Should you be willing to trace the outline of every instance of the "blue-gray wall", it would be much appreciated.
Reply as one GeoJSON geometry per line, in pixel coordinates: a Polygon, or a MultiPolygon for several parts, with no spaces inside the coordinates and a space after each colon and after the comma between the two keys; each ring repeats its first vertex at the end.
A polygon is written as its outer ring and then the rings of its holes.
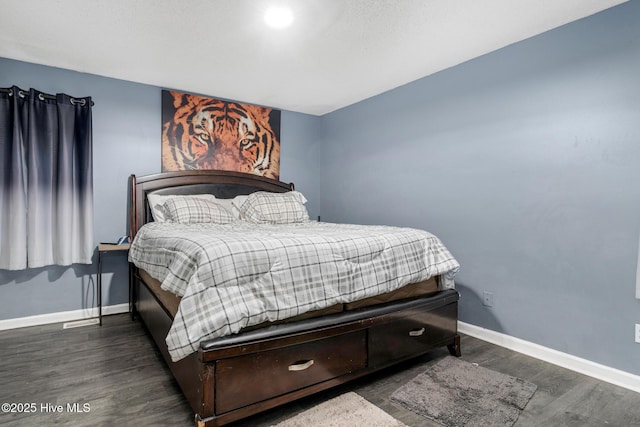
{"type": "MultiPolygon", "coordinates": [[[[640,375],[640,345],[633,343],[633,323],[640,323],[640,300],[633,298],[640,223],[640,44],[640,1],[633,1],[506,48],[320,118],[284,111],[282,121],[282,181],[294,181],[310,200],[310,215],[328,221],[404,225],[424,228],[438,234],[463,265],[458,280],[461,320],[625,371],[640,375]],[[483,291],[494,293],[494,307],[481,306],[483,291]]],[[[94,98],[95,242],[109,240],[125,232],[127,175],[159,172],[160,166],[160,88],[13,61],[0,59],[0,87],[15,85],[94,98]]],[[[18,272],[0,271],[0,320],[91,306],[95,265],[89,267],[51,268],[18,272]]],[[[125,303],[127,299],[125,258],[114,254],[106,264],[105,304],[125,303]]]]}
{"type": "MultiPolygon", "coordinates": [[[[75,96],[92,96],[95,103],[93,111],[94,162],[94,234],[96,243],[113,241],[127,232],[127,182],[130,174],[142,175],[161,172],[161,88],[60,69],[0,58],[0,88],[16,85],[25,89],[33,87],[48,93],[62,92],[75,96]]],[[[95,282],[97,267],[97,254],[92,266],[51,267],[21,271],[0,270],[0,320],[95,307],[95,282]]],[[[281,180],[294,183],[309,199],[308,208],[311,216],[317,216],[319,209],[319,166],[313,160],[318,158],[320,121],[318,117],[283,110],[281,128],[281,180]]],[[[128,303],[128,272],[125,253],[110,253],[103,257],[103,305],[128,303]]]]}
{"type": "Polygon", "coordinates": [[[460,320],[640,375],[640,344],[634,343],[634,323],[640,323],[640,300],[634,299],[640,212],[640,1],[631,2],[516,44],[322,117],[323,127],[321,214],[326,221],[406,225],[424,228],[439,236],[458,258],[462,266],[457,283],[461,293],[460,320]],[[481,300],[483,291],[494,293],[494,307],[483,307],[481,300]]]}

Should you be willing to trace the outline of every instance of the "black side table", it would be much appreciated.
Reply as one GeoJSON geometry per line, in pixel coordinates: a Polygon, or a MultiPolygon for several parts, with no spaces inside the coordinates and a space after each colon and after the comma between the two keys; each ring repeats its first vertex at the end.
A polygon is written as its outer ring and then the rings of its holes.
{"type": "Polygon", "coordinates": [[[112,244],[102,243],[98,245],[98,263],[97,286],[97,299],[98,311],[99,325],[102,326],[102,254],[117,251],[128,251],[130,247],[130,244],[112,244]]]}

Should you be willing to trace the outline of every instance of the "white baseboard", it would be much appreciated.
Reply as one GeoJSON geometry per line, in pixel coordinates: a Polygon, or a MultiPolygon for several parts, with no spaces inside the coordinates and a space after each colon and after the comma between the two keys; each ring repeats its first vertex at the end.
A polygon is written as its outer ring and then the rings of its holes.
{"type": "MultiPolygon", "coordinates": [[[[47,324],[69,322],[93,318],[98,316],[98,308],[84,309],[69,311],[44,314],[12,319],[0,320],[0,331],[47,324]]],[[[102,316],[107,315],[125,313],[129,311],[129,305],[127,303],[107,306],[102,308],[102,316]]]]}
{"type": "Polygon", "coordinates": [[[459,332],[520,353],[536,358],[579,373],[640,393],[640,376],[603,365],[514,337],[470,324],[458,321],[458,328],[459,332]]]}

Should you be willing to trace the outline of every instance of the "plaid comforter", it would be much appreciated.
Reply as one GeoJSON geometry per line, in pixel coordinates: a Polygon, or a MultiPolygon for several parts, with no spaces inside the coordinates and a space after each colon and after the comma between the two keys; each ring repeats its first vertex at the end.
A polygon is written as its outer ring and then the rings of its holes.
{"type": "Polygon", "coordinates": [[[432,276],[445,274],[445,287],[453,286],[453,276],[460,266],[437,237],[425,231],[407,228],[383,226],[366,226],[312,222],[280,225],[254,224],[243,221],[227,224],[198,224],[148,223],[138,232],[129,252],[129,260],[162,283],[162,288],[183,297],[166,341],[174,362],[197,350],[202,340],[238,333],[244,327],[268,321],[281,320],[338,303],[350,302],[391,291],[407,284],[424,280],[432,276]]]}

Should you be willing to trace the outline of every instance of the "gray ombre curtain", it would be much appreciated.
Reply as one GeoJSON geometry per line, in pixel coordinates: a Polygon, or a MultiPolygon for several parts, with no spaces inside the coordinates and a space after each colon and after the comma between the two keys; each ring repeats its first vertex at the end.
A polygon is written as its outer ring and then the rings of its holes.
{"type": "Polygon", "coordinates": [[[15,86],[8,90],[0,90],[0,155],[2,159],[2,170],[0,179],[0,269],[16,270],[51,265],[90,264],[94,249],[93,242],[92,114],[90,98],[73,98],[64,94],[48,95],[33,89],[26,92],[15,86]]]}

